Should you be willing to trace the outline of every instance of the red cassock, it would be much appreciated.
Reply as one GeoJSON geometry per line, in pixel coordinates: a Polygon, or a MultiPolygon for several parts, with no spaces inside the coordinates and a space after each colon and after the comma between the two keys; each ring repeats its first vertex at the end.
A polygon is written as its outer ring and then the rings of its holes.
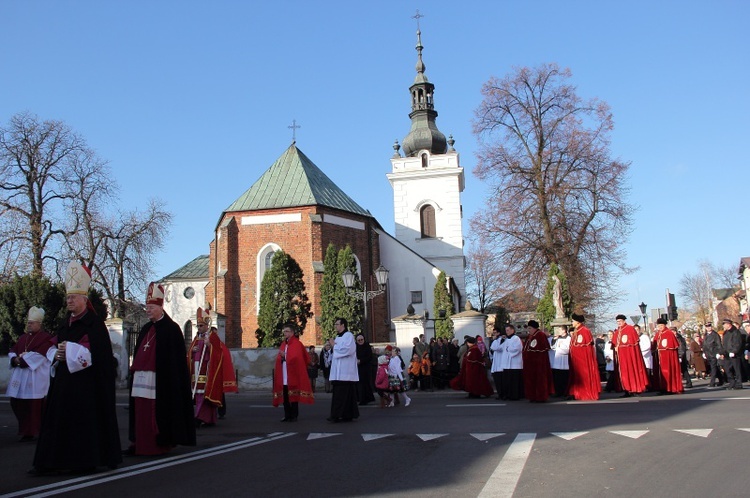
{"type": "Polygon", "coordinates": [[[625,324],[615,335],[616,341],[613,339],[617,354],[617,364],[620,382],[622,389],[630,393],[640,393],[644,391],[648,385],[648,378],[639,343],[639,337],[633,326],[625,324]]]}
{"type": "Polygon", "coordinates": [[[314,398],[309,377],[307,371],[307,367],[310,361],[307,349],[295,335],[281,343],[275,364],[273,391],[273,399],[272,403],[274,407],[278,406],[283,403],[283,377],[281,352],[285,350],[285,360],[287,371],[287,381],[289,401],[295,403],[314,404],[314,398]]]}
{"type": "Polygon", "coordinates": [[[458,390],[463,390],[474,396],[492,396],[494,391],[488,379],[487,373],[482,352],[476,345],[471,345],[464,357],[459,375],[452,379],[450,383],[451,388],[458,390]]]}
{"type": "Polygon", "coordinates": [[[523,374],[525,397],[531,401],[546,401],[550,395],[554,393],[554,386],[549,359],[549,353],[550,347],[548,338],[541,330],[537,330],[528,336],[522,353],[523,361],[523,374]]]}
{"type": "Polygon", "coordinates": [[[668,328],[656,333],[654,340],[658,354],[658,373],[654,372],[658,377],[658,385],[660,390],[664,392],[677,393],[683,393],[682,377],[678,354],[679,343],[673,331],[668,328]]]}
{"type": "Polygon", "coordinates": [[[594,346],[593,335],[587,327],[582,325],[571,334],[570,363],[569,384],[568,391],[571,396],[578,400],[598,400],[601,389],[600,376],[594,346]]]}

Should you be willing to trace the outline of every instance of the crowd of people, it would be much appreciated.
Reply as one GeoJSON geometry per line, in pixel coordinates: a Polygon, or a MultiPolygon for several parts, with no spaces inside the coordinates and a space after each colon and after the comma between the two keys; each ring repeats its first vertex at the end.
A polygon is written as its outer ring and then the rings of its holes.
{"type": "Polygon", "coordinates": [[[237,391],[237,385],[229,351],[211,325],[208,310],[198,309],[198,333],[190,348],[186,348],[181,328],[164,312],[164,288],[152,282],[147,289],[145,312],[149,320],[139,332],[128,377],[128,446],[122,450],[115,407],[115,386],[117,368],[108,329],[88,298],[92,272],[85,265],[74,261],[66,269],[65,282],[67,315],[54,335],[43,329],[44,309],[34,306],[28,310],[26,331],[12,347],[9,355],[11,374],[7,393],[18,422],[20,442],[37,441],[31,475],[92,472],[102,468],[113,469],[122,462],[122,455],[160,455],[168,452],[178,445],[196,445],[196,426],[213,425],[226,407],[224,393],[237,391]]]}
{"type": "MultiPolygon", "coordinates": [[[[652,335],[618,315],[616,329],[594,338],[582,314],[571,315],[572,326],[557,326],[553,335],[543,331],[536,320],[529,321],[521,338],[513,325],[496,325],[490,338],[465,336],[462,344],[456,339],[415,337],[406,363],[399,347],[387,344],[382,351],[370,345],[363,334],[353,335],[345,318],[335,319],[336,334],[320,350],[302,345],[296,323],[286,323],[274,367],[272,405],[284,407],[282,422],[297,422],[300,404],[313,404],[319,376],[331,398],[329,423],[348,422],[359,418],[359,406],[374,403],[377,392],[381,408],[407,407],[413,402],[407,391],[462,390],[468,397],[544,403],[551,397],[580,400],[598,400],[602,390],[628,397],[651,391],[659,395],[679,394],[692,387],[692,377],[707,379],[710,388],[742,389],[742,383],[750,379],[750,321],[741,325],[725,318],[717,331],[707,322],[704,330],[686,337],[660,317],[652,335]]],[[[81,263],[71,262],[65,276],[67,317],[54,336],[43,329],[44,310],[35,306],[28,310],[26,330],[9,352],[11,375],[7,393],[18,422],[20,441],[37,441],[31,474],[45,474],[63,471],[83,472],[118,466],[124,455],[162,455],[178,445],[195,445],[197,427],[214,425],[226,408],[225,393],[238,391],[230,352],[219,338],[207,309],[197,309],[198,334],[187,349],[180,327],[163,311],[164,288],[151,282],[146,294],[146,313],[149,320],[138,333],[129,378],[128,445],[122,452],[115,408],[116,365],[107,328],[87,298],[91,272],[81,263]]]]}

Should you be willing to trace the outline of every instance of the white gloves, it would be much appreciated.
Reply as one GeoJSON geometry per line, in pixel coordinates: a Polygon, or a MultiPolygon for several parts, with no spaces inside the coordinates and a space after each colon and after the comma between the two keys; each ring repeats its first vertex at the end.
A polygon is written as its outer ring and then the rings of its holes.
{"type": "Polygon", "coordinates": [[[734,358],[735,356],[736,355],[732,352],[730,352],[729,355],[730,358],[734,358]]]}
{"type": "Polygon", "coordinates": [[[717,353],[716,355],[716,359],[720,359],[721,357],[721,355],[717,353]]]}

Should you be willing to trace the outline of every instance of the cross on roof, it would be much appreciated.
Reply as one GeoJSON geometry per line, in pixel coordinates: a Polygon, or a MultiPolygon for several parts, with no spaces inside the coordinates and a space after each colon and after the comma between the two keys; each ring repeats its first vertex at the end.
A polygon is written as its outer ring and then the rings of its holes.
{"type": "Polygon", "coordinates": [[[296,129],[298,129],[302,127],[296,124],[296,119],[294,119],[292,125],[288,126],[289,129],[292,129],[293,133],[293,142],[296,142],[296,129]]]}
{"type": "Polygon", "coordinates": [[[417,20],[418,28],[419,29],[420,29],[420,25],[419,22],[420,18],[426,17],[424,15],[420,14],[418,9],[417,8],[416,13],[412,18],[417,20]]]}

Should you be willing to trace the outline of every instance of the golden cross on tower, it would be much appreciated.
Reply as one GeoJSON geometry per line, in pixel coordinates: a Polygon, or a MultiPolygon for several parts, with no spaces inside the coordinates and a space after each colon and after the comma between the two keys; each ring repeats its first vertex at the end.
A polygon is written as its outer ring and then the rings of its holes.
{"type": "Polygon", "coordinates": [[[288,126],[289,129],[292,129],[293,133],[293,143],[296,143],[296,129],[298,129],[302,127],[296,124],[296,119],[294,119],[292,125],[288,126]]]}

